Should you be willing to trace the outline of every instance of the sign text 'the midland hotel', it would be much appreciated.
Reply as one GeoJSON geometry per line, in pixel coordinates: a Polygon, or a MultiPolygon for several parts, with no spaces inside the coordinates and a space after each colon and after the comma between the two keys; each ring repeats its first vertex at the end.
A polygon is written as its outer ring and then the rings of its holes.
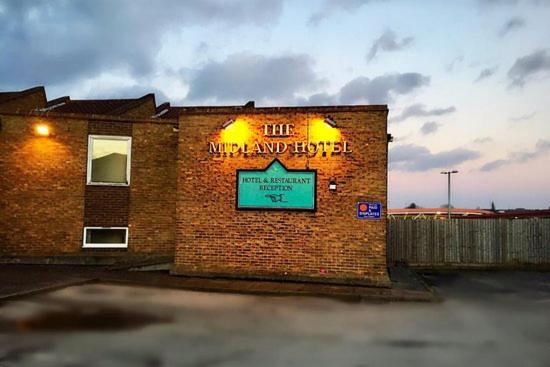
{"type": "MultiPolygon", "coordinates": [[[[320,141],[295,141],[291,142],[279,141],[255,141],[251,144],[244,142],[208,142],[209,154],[224,155],[249,154],[253,155],[272,154],[283,154],[288,152],[292,154],[307,154],[313,156],[317,154],[328,155],[352,154],[352,151],[349,142],[342,140],[335,141],[325,140],[320,141]]],[[[294,124],[286,123],[288,124],[267,124],[263,125],[263,133],[264,137],[291,137],[293,132],[294,124]]]]}

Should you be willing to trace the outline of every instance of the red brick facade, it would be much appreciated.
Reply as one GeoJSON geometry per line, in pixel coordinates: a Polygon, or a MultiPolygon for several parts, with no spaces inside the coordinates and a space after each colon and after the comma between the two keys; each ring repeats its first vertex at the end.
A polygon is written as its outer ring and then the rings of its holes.
{"type": "Polygon", "coordinates": [[[177,135],[170,121],[138,120],[89,116],[66,116],[51,114],[19,115],[6,113],[0,115],[2,126],[0,133],[0,247],[0,256],[4,258],[49,257],[61,256],[88,257],[96,253],[102,256],[112,255],[122,257],[134,254],[148,254],[173,256],[174,241],[177,135]],[[132,136],[131,183],[129,187],[86,185],[88,134],[132,136]],[[118,250],[111,254],[107,250],[83,249],[83,226],[129,226],[128,248],[123,252],[118,250]],[[38,123],[47,124],[53,133],[48,137],[34,136],[33,127],[38,123]]]}
{"type": "Polygon", "coordinates": [[[130,189],[129,237],[134,250],[143,253],[167,253],[173,256],[175,243],[175,228],[176,224],[175,209],[176,195],[177,150],[178,134],[175,123],[160,123],[148,123],[134,124],[133,130],[132,153],[132,178],[130,189]]]}
{"type": "MultiPolygon", "coordinates": [[[[177,202],[177,240],[174,273],[188,275],[255,277],[354,283],[387,286],[389,282],[386,267],[386,252],[387,142],[387,108],[380,107],[321,108],[297,108],[238,110],[186,111],[180,117],[179,156],[177,202]],[[317,210],[313,212],[269,211],[236,211],[236,169],[264,169],[276,156],[287,167],[292,169],[317,168],[317,210]],[[340,138],[348,142],[353,153],[334,155],[317,153],[313,158],[302,154],[245,154],[223,155],[209,153],[209,142],[223,141],[221,124],[231,118],[246,122],[249,145],[256,140],[286,141],[308,141],[308,122],[321,120],[328,113],[337,121],[340,138]],[[356,203],[363,200],[383,203],[383,219],[378,221],[356,220],[356,203]],[[263,124],[279,124],[290,123],[294,125],[294,135],[284,138],[265,138],[263,124]],[[336,179],[337,192],[330,192],[327,187],[331,178],[336,179]]],[[[310,131],[310,142],[317,131],[310,131]]]]}
{"type": "Polygon", "coordinates": [[[387,128],[387,106],[280,108],[228,107],[173,108],[166,104],[156,107],[153,94],[127,100],[73,100],[63,97],[47,102],[43,88],[38,87],[19,92],[0,93],[0,261],[47,261],[66,262],[80,259],[112,257],[128,261],[156,256],[175,257],[172,274],[183,275],[242,277],[362,284],[380,286],[389,286],[386,266],[387,128]],[[238,169],[265,169],[276,157],[289,169],[315,169],[317,173],[315,211],[294,211],[236,210],[236,173],[238,169]],[[131,169],[129,186],[87,185],[88,135],[131,136],[131,169]],[[212,154],[209,143],[218,144],[234,138],[230,129],[222,129],[222,123],[236,118],[246,142],[262,141],[289,145],[286,152],[212,154]],[[83,248],[83,231],[84,227],[128,227],[128,246],[123,250],[83,248]],[[381,202],[383,209],[382,220],[360,220],[355,217],[357,201],[381,202]],[[291,153],[293,143],[328,141],[315,154],[291,153]],[[266,136],[264,125],[293,124],[293,131],[287,136],[266,136]],[[33,129],[38,124],[48,125],[52,134],[46,137],[37,136],[33,129]],[[337,124],[337,128],[328,128],[323,119],[329,114],[337,124]],[[336,181],[337,191],[328,191],[330,181],[336,181]]]}
{"type": "Polygon", "coordinates": [[[1,115],[2,125],[0,136],[0,254],[18,256],[33,255],[54,255],[79,252],[82,246],[82,233],[84,213],[84,198],[86,167],[87,137],[87,121],[78,119],[46,119],[29,116],[15,116],[1,115]],[[38,137],[33,134],[33,125],[38,122],[47,123],[54,135],[48,138],[38,137]]]}

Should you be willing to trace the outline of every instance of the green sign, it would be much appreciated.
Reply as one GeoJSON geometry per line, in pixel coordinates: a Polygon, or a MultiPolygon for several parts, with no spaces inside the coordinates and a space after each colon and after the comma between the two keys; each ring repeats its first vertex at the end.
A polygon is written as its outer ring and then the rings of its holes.
{"type": "Polygon", "coordinates": [[[287,169],[278,159],[274,159],[265,170],[237,170],[237,209],[280,210],[309,210],[314,211],[316,208],[316,170],[297,170],[287,169]]]}

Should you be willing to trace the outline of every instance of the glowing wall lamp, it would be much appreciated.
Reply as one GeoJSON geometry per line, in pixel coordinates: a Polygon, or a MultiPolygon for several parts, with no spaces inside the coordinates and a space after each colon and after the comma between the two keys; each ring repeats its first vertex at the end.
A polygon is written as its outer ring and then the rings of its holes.
{"type": "Polygon", "coordinates": [[[336,192],[337,188],[336,178],[330,178],[329,183],[329,191],[334,192],[336,192]]]}
{"type": "Polygon", "coordinates": [[[49,127],[47,125],[43,124],[38,124],[34,126],[34,131],[35,135],[43,137],[47,137],[50,136],[51,132],[49,127]]]}
{"type": "Polygon", "coordinates": [[[223,128],[221,129],[225,129],[226,128],[235,122],[235,119],[231,118],[229,119],[223,123],[221,127],[223,128]]]}
{"type": "Polygon", "coordinates": [[[220,142],[223,143],[239,144],[243,144],[247,142],[251,134],[248,124],[244,119],[240,118],[234,119],[235,118],[230,118],[221,125],[222,129],[220,133],[220,142]]]}
{"type": "Polygon", "coordinates": [[[324,122],[328,124],[329,126],[333,127],[333,128],[337,126],[336,121],[330,115],[326,115],[324,119],[324,122]]]}

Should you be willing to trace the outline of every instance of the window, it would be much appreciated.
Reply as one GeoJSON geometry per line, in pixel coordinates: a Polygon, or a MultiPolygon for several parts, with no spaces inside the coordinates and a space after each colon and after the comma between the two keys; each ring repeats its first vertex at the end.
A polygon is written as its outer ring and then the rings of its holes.
{"type": "Polygon", "coordinates": [[[104,136],[90,135],[88,142],[87,184],[108,185],[120,185],[125,186],[129,185],[130,181],[131,151],[131,137],[121,136],[104,136]]]}
{"type": "Polygon", "coordinates": [[[128,227],[85,227],[84,231],[83,248],[127,248],[128,238],[128,227]]]}

